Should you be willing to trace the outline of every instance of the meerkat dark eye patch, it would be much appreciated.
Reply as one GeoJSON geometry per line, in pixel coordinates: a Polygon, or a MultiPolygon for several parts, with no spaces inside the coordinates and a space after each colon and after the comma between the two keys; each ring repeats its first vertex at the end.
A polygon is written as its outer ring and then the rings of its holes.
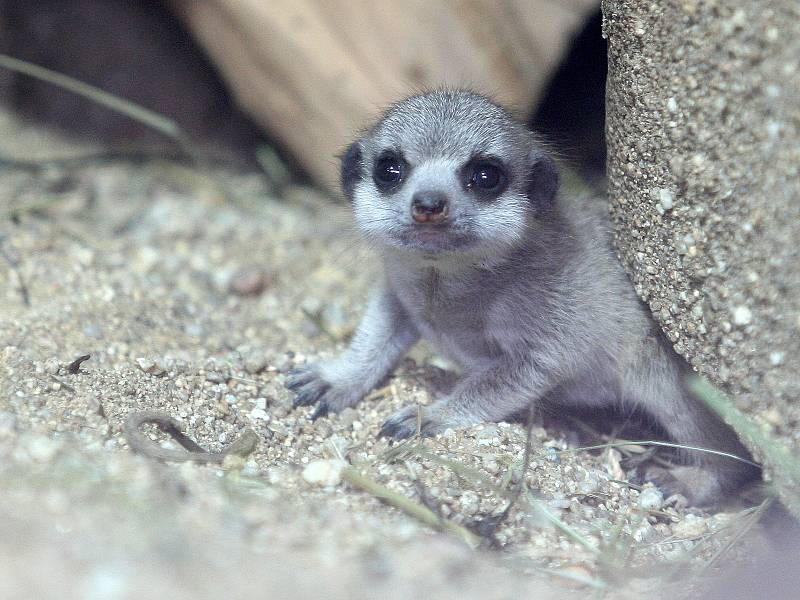
{"type": "Polygon", "coordinates": [[[482,197],[495,197],[501,194],[507,186],[508,182],[508,177],[505,170],[500,162],[491,158],[477,158],[468,163],[464,170],[464,174],[466,181],[466,187],[482,197]]]}
{"type": "Polygon", "coordinates": [[[340,174],[340,178],[342,189],[347,199],[352,201],[355,187],[362,176],[362,153],[359,140],[349,146],[345,152],[341,155],[340,174]]]}
{"type": "Polygon", "coordinates": [[[548,155],[540,154],[534,160],[530,172],[528,182],[527,191],[529,199],[537,206],[544,208],[548,208],[553,205],[559,185],[559,176],[557,168],[553,160],[548,155]]]}
{"type": "Polygon", "coordinates": [[[373,171],[373,179],[379,190],[384,192],[393,190],[401,184],[404,178],[406,170],[406,164],[402,157],[398,154],[393,152],[387,152],[380,155],[374,164],[373,171]]]}

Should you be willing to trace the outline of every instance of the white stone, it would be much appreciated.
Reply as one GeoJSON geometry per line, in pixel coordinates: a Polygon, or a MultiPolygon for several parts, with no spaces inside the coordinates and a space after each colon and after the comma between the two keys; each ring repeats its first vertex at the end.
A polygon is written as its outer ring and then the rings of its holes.
{"type": "Polygon", "coordinates": [[[687,514],[685,518],[672,526],[672,530],[675,537],[683,539],[695,539],[703,535],[707,530],[707,524],[705,520],[692,514],[687,514]]]}
{"type": "Polygon", "coordinates": [[[784,362],[785,352],[775,351],[770,353],[770,361],[771,365],[775,366],[779,366],[784,362]]]}
{"type": "Polygon", "coordinates": [[[461,508],[461,512],[466,515],[473,515],[478,511],[480,504],[480,500],[477,494],[474,491],[468,490],[463,493],[459,499],[459,504],[461,508]]]}
{"type": "Polygon", "coordinates": [[[678,109],[678,105],[676,100],[674,97],[670,97],[667,101],[667,110],[671,113],[677,113],[678,109]]]}
{"type": "Polygon", "coordinates": [[[674,203],[674,194],[669,190],[665,188],[661,188],[658,193],[659,202],[661,207],[664,211],[672,210],[674,203]]]}
{"type": "Polygon", "coordinates": [[[340,460],[314,460],[303,469],[302,476],[305,481],[311,484],[326,487],[330,487],[338,485],[341,481],[341,474],[346,464],[340,460]]]}
{"type": "Polygon", "coordinates": [[[250,413],[250,418],[253,420],[259,420],[268,421],[270,417],[268,413],[264,409],[260,408],[254,408],[250,413]]]}
{"type": "Polygon", "coordinates": [[[735,307],[733,313],[733,319],[735,325],[741,326],[749,325],[752,321],[752,312],[747,306],[741,305],[742,306],[735,307]]]}
{"type": "Polygon", "coordinates": [[[663,494],[658,488],[650,487],[642,490],[638,496],[638,506],[644,510],[658,510],[662,507],[664,499],[663,494]]]}
{"type": "Polygon", "coordinates": [[[647,542],[657,537],[658,533],[650,523],[645,520],[637,527],[632,531],[632,538],[638,542],[647,542]]]}
{"type": "Polygon", "coordinates": [[[600,486],[600,481],[597,474],[591,472],[587,472],[582,480],[578,481],[578,488],[582,494],[591,494],[597,492],[600,486]]]}
{"type": "Polygon", "coordinates": [[[144,372],[156,376],[164,375],[166,371],[162,366],[155,361],[144,357],[140,357],[135,360],[137,366],[144,372]]]}

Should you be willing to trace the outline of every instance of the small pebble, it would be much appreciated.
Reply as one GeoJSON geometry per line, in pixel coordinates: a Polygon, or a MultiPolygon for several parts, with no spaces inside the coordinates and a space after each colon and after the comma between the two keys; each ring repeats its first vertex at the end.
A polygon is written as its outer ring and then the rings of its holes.
{"type": "Polygon", "coordinates": [[[166,370],[159,364],[156,361],[141,357],[135,360],[136,364],[143,372],[156,376],[161,376],[165,374],[166,370]]]}
{"type": "Polygon", "coordinates": [[[103,331],[101,325],[94,323],[92,323],[85,326],[83,330],[84,335],[91,338],[96,339],[101,339],[103,336],[103,331]]]}
{"type": "Polygon", "coordinates": [[[254,408],[250,413],[250,418],[253,420],[259,420],[268,421],[270,418],[269,414],[265,410],[261,408],[254,408]]]}
{"type": "Polygon", "coordinates": [[[733,321],[735,325],[740,326],[746,326],[752,322],[752,312],[747,306],[742,305],[734,308],[733,314],[733,321]]]}
{"type": "Polygon", "coordinates": [[[678,109],[678,105],[676,99],[673,97],[669,97],[671,98],[668,98],[666,106],[667,106],[667,110],[671,113],[677,113],[678,109]]]}
{"type": "Polygon", "coordinates": [[[228,380],[223,374],[216,371],[210,371],[206,373],[206,381],[213,383],[224,383],[228,380]]]}
{"type": "Polygon", "coordinates": [[[761,414],[762,418],[771,425],[775,427],[779,427],[785,424],[786,420],[781,414],[781,412],[775,407],[769,407],[761,414]]]}
{"type": "Polygon", "coordinates": [[[315,297],[307,296],[302,300],[300,305],[301,311],[308,315],[318,315],[323,311],[324,306],[323,302],[319,299],[315,297]]]}
{"type": "Polygon", "coordinates": [[[607,448],[603,454],[606,470],[613,479],[622,480],[626,479],[625,473],[620,464],[620,461],[622,457],[621,453],[617,450],[613,448],[607,448]]]}
{"type": "Polygon", "coordinates": [[[358,416],[358,412],[351,407],[347,407],[339,413],[338,418],[339,424],[344,428],[348,428],[352,426],[356,421],[358,416]]]}
{"type": "Polygon", "coordinates": [[[663,493],[657,488],[653,487],[649,487],[642,490],[639,495],[638,502],[639,507],[645,510],[657,510],[661,509],[664,500],[663,493]]]}
{"type": "Polygon", "coordinates": [[[233,454],[229,454],[224,457],[222,465],[223,469],[228,470],[242,470],[245,465],[245,458],[239,455],[233,454]]]}
{"type": "Polygon", "coordinates": [[[253,458],[246,461],[241,473],[246,476],[253,477],[258,477],[261,473],[260,468],[257,462],[253,458]]]}
{"type": "Polygon", "coordinates": [[[260,350],[254,350],[248,353],[244,358],[244,368],[247,373],[252,375],[262,372],[268,365],[268,360],[264,351],[259,349],[260,350]]]}
{"type": "Polygon", "coordinates": [[[273,365],[278,372],[283,373],[289,371],[293,367],[294,363],[293,359],[285,354],[281,354],[275,361],[274,365],[273,365]]]}
{"type": "Polygon", "coordinates": [[[551,447],[547,447],[545,457],[546,455],[546,459],[557,464],[561,462],[560,456],[556,449],[551,447]]]}
{"type": "Polygon", "coordinates": [[[581,493],[586,494],[591,494],[597,492],[600,486],[600,481],[598,475],[592,472],[586,472],[583,479],[578,482],[578,488],[581,493]]]}
{"type": "Polygon", "coordinates": [[[249,267],[241,270],[233,275],[229,284],[229,290],[234,294],[241,296],[255,296],[260,295],[269,284],[269,279],[265,273],[261,269],[254,267],[249,267]]]}
{"type": "Polygon", "coordinates": [[[341,473],[346,465],[343,461],[336,459],[331,460],[316,460],[312,461],[303,469],[302,476],[304,480],[310,484],[327,487],[337,486],[341,481],[341,473]]]}
{"type": "Polygon", "coordinates": [[[281,438],[285,438],[289,436],[289,431],[284,426],[279,423],[275,421],[270,421],[268,425],[268,429],[281,438]]]}
{"type": "Polygon", "coordinates": [[[669,190],[664,188],[660,188],[658,192],[658,197],[661,208],[665,211],[672,210],[674,203],[674,194],[669,190]]]}
{"type": "Polygon", "coordinates": [[[500,466],[494,458],[486,456],[482,458],[482,464],[484,469],[488,472],[492,474],[498,474],[500,471],[500,466]]]}
{"type": "Polygon", "coordinates": [[[548,501],[547,503],[551,508],[560,509],[568,509],[572,503],[568,500],[563,498],[555,498],[548,501]]]}
{"type": "Polygon", "coordinates": [[[651,540],[658,536],[658,532],[647,520],[643,520],[632,532],[632,537],[638,542],[646,542],[651,540]]]}
{"type": "Polygon", "coordinates": [[[474,515],[478,511],[480,504],[480,500],[477,494],[473,490],[468,490],[463,493],[459,499],[459,505],[462,513],[469,516],[474,515]]]}
{"type": "Polygon", "coordinates": [[[59,373],[61,367],[60,362],[54,358],[50,358],[45,361],[44,365],[44,369],[47,373],[55,375],[59,373]]]}
{"type": "Polygon", "coordinates": [[[683,520],[677,523],[672,526],[673,533],[676,537],[684,539],[695,539],[707,532],[707,524],[705,520],[692,514],[687,514],[683,520]]]}

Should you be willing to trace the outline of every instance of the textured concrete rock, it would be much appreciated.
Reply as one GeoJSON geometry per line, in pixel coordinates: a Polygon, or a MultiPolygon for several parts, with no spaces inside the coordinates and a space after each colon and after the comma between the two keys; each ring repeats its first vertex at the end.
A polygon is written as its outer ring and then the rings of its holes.
{"type": "Polygon", "coordinates": [[[791,403],[800,396],[800,262],[798,256],[800,230],[800,5],[794,0],[746,0],[739,2],[684,0],[657,3],[647,0],[605,0],[604,30],[609,42],[608,118],[609,190],[619,252],[640,296],[647,302],[677,351],[696,367],[736,396],[740,406],[786,437],[795,437],[800,409],[791,403]]]}

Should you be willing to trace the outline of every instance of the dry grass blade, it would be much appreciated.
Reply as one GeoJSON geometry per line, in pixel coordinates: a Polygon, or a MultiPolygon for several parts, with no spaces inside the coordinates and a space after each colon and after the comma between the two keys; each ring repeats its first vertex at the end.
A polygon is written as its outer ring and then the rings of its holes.
{"type": "Polygon", "coordinates": [[[213,176],[207,172],[207,159],[198,152],[188,136],[175,121],[130,101],[68,76],[22,60],[0,53],[0,67],[32,77],[69,91],[145,125],[150,128],[159,132],[173,140],[193,165],[192,180],[203,181],[206,186],[210,187],[226,201],[239,204],[234,197],[228,194],[224,186],[213,176]]]}
{"type": "Polygon", "coordinates": [[[529,511],[540,516],[586,549],[596,554],[599,550],[577,531],[549,511],[544,504],[532,495],[530,490],[525,488],[525,494],[517,496],[516,490],[503,489],[493,483],[490,478],[479,471],[461,463],[441,457],[423,447],[417,446],[407,446],[406,450],[428,459],[450,469],[457,475],[463,479],[469,481],[475,485],[481,486],[508,500],[515,499],[526,506],[529,511]]]}
{"type": "Polygon", "coordinates": [[[771,506],[773,499],[767,498],[752,512],[745,524],[738,529],[726,542],[722,547],[718,549],[710,559],[705,563],[700,571],[700,576],[715,564],[755,526],[767,509],[771,506]]]}
{"type": "Polygon", "coordinates": [[[31,305],[30,294],[26,283],[20,269],[20,264],[19,260],[5,249],[4,244],[4,237],[0,237],[0,255],[5,259],[18,281],[18,286],[19,292],[25,306],[30,307],[31,305]]]}
{"type": "Polygon", "coordinates": [[[772,437],[748,417],[738,410],[726,396],[705,380],[695,376],[689,383],[691,390],[711,408],[716,412],[745,440],[763,457],[764,463],[772,469],[773,485],[781,500],[796,519],[800,517],[800,463],[786,445],[772,437]]]}
{"type": "Polygon", "coordinates": [[[573,582],[593,589],[597,591],[603,591],[608,589],[607,584],[602,580],[578,573],[572,572],[566,569],[557,569],[542,567],[533,567],[539,572],[547,574],[553,577],[573,582]]]}
{"type": "Polygon", "coordinates": [[[304,316],[316,326],[320,332],[330,339],[332,342],[337,343],[341,341],[326,325],[321,315],[313,312],[303,307],[299,307],[304,316]]]}
{"type": "Polygon", "coordinates": [[[549,511],[545,505],[531,494],[530,490],[528,490],[525,499],[528,505],[537,513],[543,517],[563,533],[578,543],[585,549],[594,554],[600,554],[601,550],[591,543],[581,534],[549,511]]]}
{"type": "Polygon", "coordinates": [[[477,548],[481,542],[481,538],[465,528],[451,521],[442,518],[431,510],[401,494],[393,491],[370,478],[350,466],[341,473],[344,480],[415,518],[428,526],[448,533],[463,541],[472,548],[477,548]]]}
{"type": "Polygon", "coordinates": [[[0,54],[0,67],[24,74],[57,86],[89,99],[112,110],[144,124],[175,140],[190,156],[194,155],[186,142],[185,135],[175,122],[161,115],[136,104],[113,95],[100,89],[68,76],[4,54],[0,54]]]}
{"type": "MultiPolygon", "coordinates": [[[[711,565],[711,561],[716,562],[746,534],[758,521],[768,507],[763,504],[748,508],[737,513],[736,517],[724,526],[693,539],[694,545],[688,550],[673,558],[671,567],[665,564],[663,574],[664,590],[672,590],[678,595],[686,589],[688,578],[697,583],[711,565]],[[732,531],[727,541],[713,552],[712,558],[697,567],[696,559],[708,549],[713,540],[732,531]],[[758,513],[755,519],[751,519],[754,513],[758,513]]],[[[648,545],[657,546],[678,544],[685,540],[673,535],[648,545]]]]}
{"type": "Polygon", "coordinates": [[[259,437],[252,428],[245,428],[238,438],[220,452],[209,452],[183,433],[181,424],[167,413],[155,410],[142,410],[129,413],[123,425],[123,431],[127,442],[132,450],[143,455],[160,461],[213,463],[222,464],[229,455],[245,457],[253,453],[260,442],[259,437]],[[141,431],[141,427],[148,424],[156,425],[186,450],[181,451],[164,448],[154,442],[141,431]]]}
{"type": "MultiPolygon", "coordinates": [[[[18,159],[0,153],[0,167],[10,167],[18,170],[36,173],[54,167],[73,169],[124,161],[137,164],[159,161],[183,163],[194,160],[181,150],[134,148],[117,149],[113,148],[79,155],[46,157],[34,159],[18,159]]],[[[212,161],[221,166],[230,166],[230,161],[223,157],[207,157],[206,162],[212,161]]]]}
{"type": "Polygon", "coordinates": [[[623,441],[573,448],[569,448],[561,450],[554,450],[558,453],[564,453],[629,446],[633,445],[644,446],[652,446],[665,447],[707,453],[725,457],[745,463],[757,467],[761,466],[756,463],[733,454],[706,448],[653,440],[638,440],[634,441],[623,441]]]}
{"type": "Polygon", "coordinates": [[[505,498],[512,498],[513,492],[495,485],[490,478],[478,470],[457,461],[442,457],[420,445],[409,445],[405,450],[432,461],[453,471],[459,478],[484,487],[505,498]]]}

